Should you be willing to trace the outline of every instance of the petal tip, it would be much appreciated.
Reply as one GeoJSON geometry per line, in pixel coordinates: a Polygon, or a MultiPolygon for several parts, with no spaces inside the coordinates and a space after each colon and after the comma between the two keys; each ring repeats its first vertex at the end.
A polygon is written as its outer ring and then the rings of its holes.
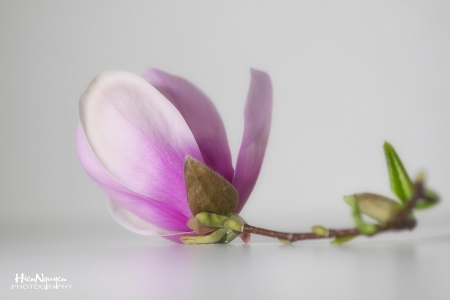
{"type": "Polygon", "coordinates": [[[252,68],[250,68],[250,72],[252,76],[263,76],[270,79],[270,77],[268,73],[264,71],[258,69],[252,68]]]}

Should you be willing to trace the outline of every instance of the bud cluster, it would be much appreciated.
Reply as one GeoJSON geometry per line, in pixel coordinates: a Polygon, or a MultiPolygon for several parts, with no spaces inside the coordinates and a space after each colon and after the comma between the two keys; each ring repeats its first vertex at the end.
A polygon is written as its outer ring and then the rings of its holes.
{"type": "Polygon", "coordinates": [[[199,235],[195,236],[184,236],[180,238],[183,243],[188,244],[203,244],[226,243],[233,241],[236,237],[240,236],[247,243],[250,235],[243,233],[243,227],[246,222],[238,215],[233,213],[229,213],[225,216],[212,213],[201,212],[187,222],[188,227],[195,231],[199,235]]]}
{"type": "Polygon", "coordinates": [[[250,238],[250,233],[278,238],[280,242],[287,244],[300,240],[313,239],[334,238],[333,244],[340,245],[360,235],[372,236],[376,234],[390,230],[412,230],[416,224],[413,213],[413,209],[421,209],[434,206],[439,200],[439,195],[424,186],[425,176],[421,173],[413,184],[400,159],[392,146],[386,142],[384,148],[388,167],[391,189],[397,197],[398,201],[374,193],[360,193],[344,196],[344,200],[351,208],[351,215],[355,224],[355,228],[345,229],[331,229],[320,226],[312,226],[312,232],[302,233],[291,233],[281,232],[260,228],[247,224],[239,215],[232,213],[236,209],[238,201],[237,193],[233,186],[209,168],[189,157],[187,158],[185,166],[185,178],[189,205],[194,216],[188,220],[187,226],[197,233],[197,236],[184,236],[180,238],[184,244],[202,244],[229,243],[239,236],[247,243],[250,238]],[[363,219],[363,214],[375,220],[376,224],[368,223],[363,219]]]}

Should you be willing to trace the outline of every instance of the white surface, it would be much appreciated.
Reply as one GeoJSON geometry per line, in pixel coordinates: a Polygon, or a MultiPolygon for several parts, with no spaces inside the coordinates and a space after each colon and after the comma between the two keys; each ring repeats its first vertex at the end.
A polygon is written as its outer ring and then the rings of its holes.
{"type": "Polygon", "coordinates": [[[114,236],[98,232],[86,237],[78,233],[56,238],[47,233],[38,239],[28,235],[27,241],[17,237],[3,245],[0,258],[1,276],[0,298],[5,299],[231,299],[370,299],[398,300],[447,299],[450,292],[449,278],[450,260],[450,235],[444,230],[426,232],[420,230],[410,233],[381,235],[374,239],[360,238],[342,247],[332,246],[326,241],[297,243],[289,246],[266,239],[258,239],[248,246],[243,244],[196,246],[175,245],[158,238],[146,238],[128,235],[124,231],[114,236]],[[67,284],[73,284],[71,290],[10,290],[16,273],[30,276],[43,273],[47,276],[59,276],[67,279],[67,284]]]}
{"type": "Polygon", "coordinates": [[[133,294],[135,299],[230,299],[229,294],[241,299],[250,295],[273,299],[449,299],[449,291],[450,177],[450,1],[444,1],[152,1],[4,1],[0,1],[0,295],[0,299],[128,299],[133,294]],[[133,235],[113,224],[105,203],[106,197],[84,173],[75,155],[75,134],[78,98],[93,77],[104,70],[120,69],[142,74],[146,67],[156,67],[192,81],[214,101],[224,121],[234,159],[239,149],[243,128],[242,116],[251,67],[267,71],[273,80],[274,92],[273,124],[265,161],[254,191],[241,215],[252,224],[282,230],[306,230],[314,224],[345,228],[350,225],[349,210],[342,200],[343,195],[358,192],[375,192],[391,196],[382,148],[385,139],[393,144],[412,175],[426,167],[430,185],[441,194],[443,201],[436,209],[417,213],[421,233],[401,234],[408,241],[390,242],[384,237],[378,242],[356,242],[342,248],[312,243],[290,247],[276,244],[263,244],[198,247],[184,247],[133,235]],[[65,277],[75,285],[72,291],[9,291],[15,275],[20,272],[65,277]]]}

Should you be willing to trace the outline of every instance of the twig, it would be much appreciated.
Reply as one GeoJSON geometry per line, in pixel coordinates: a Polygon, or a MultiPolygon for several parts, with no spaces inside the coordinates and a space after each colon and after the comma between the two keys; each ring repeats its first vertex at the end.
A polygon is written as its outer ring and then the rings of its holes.
{"type": "MultiPolygon", "coordinates": [[[[350,237],[361,235],[362,233],[356,228],[338,230],[332,229],[328,229],[322,234],[318,234],[313,232],[301,233],[292,233],[280,232],[261,228],[245,224],[243,225],[243,233],[249,233],[272,237],[289,242],[293,242],[302,240],[319,239],[329,238],[350,237]]],[[[424,194],[424,184],[422,180],[419,180],[414,183],[414,189],[413,194],[406,204],[391,221],[383,225],[379,225],[376,232],[369,236],[372,236],[382,232],[404,230],[413,230],[417,222],[411,215],[412,210],[417,202],[421,199],[426,199],[429,201],[437,201],[424,194]]]]}
{"type": "Polygon", "coordinates": [[[290,233],[274,231],[252,226],[244,223],[243,232],[245,233],[249,233],[278,238],[278,239],[285,240],[291,242],[302,240],[318,239],[338,237],[347,236],[355,236],[360,234],[359,230],[355,228],[350,229],[336,230],[328,230],[328,235],[319,235],[315,233],[311,232],[305,233],[290,233]]]}

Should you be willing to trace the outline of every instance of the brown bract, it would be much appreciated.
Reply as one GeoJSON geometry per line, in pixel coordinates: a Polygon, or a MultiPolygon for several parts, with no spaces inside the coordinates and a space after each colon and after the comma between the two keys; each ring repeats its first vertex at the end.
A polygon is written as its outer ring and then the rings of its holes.
{"type": "Polygon", "coordinates": [[[201,212],[214,213],[220,215],[226,215],[231,212],[235,212],[238,202],[238,196],[236,190],[230,183],[217,173],[201,163],[187,155],[184,168],[184,175],[187,192],[188,203],[191,211],[194,216],[201,212]]]}

